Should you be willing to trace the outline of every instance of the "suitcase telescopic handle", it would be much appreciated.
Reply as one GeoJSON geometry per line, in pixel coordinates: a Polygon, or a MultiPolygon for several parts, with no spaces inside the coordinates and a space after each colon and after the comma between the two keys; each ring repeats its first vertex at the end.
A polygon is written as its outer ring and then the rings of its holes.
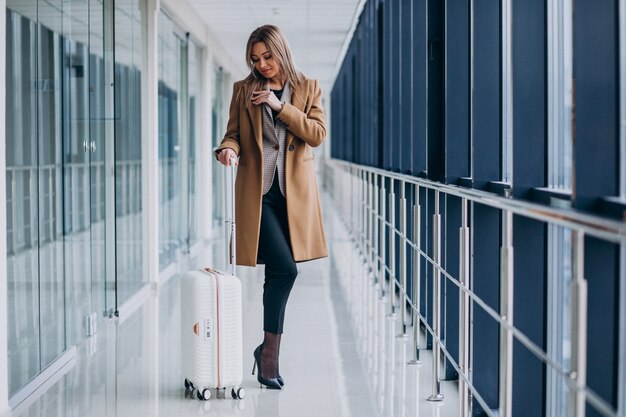
{"type": "Polygon", "coordinates": [[[227,193],[230,200],[230,209],[228,222],[230,226],[229,246],[230,266],[230,271],[231,275],[235,276],[236,258],[236,239],[235,194],[235,172],[236,158],[231,156],[230,161],[230,166],[226,169],[228,170],[227,181],[227,193]]]}

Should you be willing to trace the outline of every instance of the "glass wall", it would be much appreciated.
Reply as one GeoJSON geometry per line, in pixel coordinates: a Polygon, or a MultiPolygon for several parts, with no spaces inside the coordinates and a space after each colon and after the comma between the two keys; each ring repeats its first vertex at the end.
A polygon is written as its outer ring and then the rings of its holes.
{"type": "Polygon", "coordinates": [[[7,1],[7,57],[6,160],[8,261],[9,393],[13,394],[56,359],[67,347],[78,343],[86,334],[86,317],[100,317],[111,301],[106,299],[104,281],[108,270],[105,260],[105,216],[104,133],[105,129],[104,36],[105,22],[103,4],[95,0],[83,0],[69,3],[48,1],[31,2],[7,1]]]}
{"type": "Polygon", "coordinates": [[[159,192],[160,215],[159,230],[159,257],[160,267],[164,268],[176,259],[183,245],[183,224],[181,220],[182,206],[182,150],[181,118],[183,69],[182,54],[185,44],[183,38],[178,34],[174,32],[174,23],[162,12],[159,18],[159,43],[158,47],[159,61],[159,82],[158,86],[159,114],[159,192]]]}
{"type": "Polygon", "coordinates": [[[141,140],[142,136],[141,123],[141,67],[143,55],[141,9],[143,2],[138,0],[115,3],[115,125],[115,185],[116,203],[115,207],[116,227],[117,300],[118,305],[123,303],[146,283],[143,271],[142,240],[142,185],[141,181],[142,163],[141,140]]]}
{"type": "Polygon", "coordinates": [[[159,85],[158,89],[159,105],[159,189],[160,219],[159,249],[160,265],[162,269],[177,259],[181,253],[189,252],[189,247],[197,240],[196,226],[197,222],[196,197],[197,186],[196,143],[201,131],[200,122],[196,116],[200,110],[202,69],[202,51],[165,13],[161,13],[159,19],[159,85]]]}
{"type": "MultiPolygon", "coordinates": [[[[213,71],[212,94],[211,104],[212,114],[212,135],[211,139],[213,148],[217,147],[221,142],[224,132],[225,121],[223,116],[224,114],[224,92],[226,80],[225,74],[221,67],[216,66],[213,71]]],[[[219,164],[213,164],[212,174],[213,182],[213,195],[224,195],[225,190],[224,188],[225,174],[224,169],[220,169],[219,164]]],[[[225,210],[224,203],[225,199],[219,199],[220,203],[216,202],[213,206],[213,213],[212,218],[216,221],[221,221],[225,219],[225,210]]]]}
{"type": "MultiPolygon", "coordinates": [[[[39,347],[40,342],[39,269],[39,223],[38,160],[37,115],[37,104],[36,95],[31,88],[36,78],[36,23],[25,16],[36,16],[36,8],[29,10],[22,9],[23,16],[11,10],[15,2],[9,1],[8,5],[6,27],[6,102],[11,104],[6,106],[6,157],[7,223],[8,345],[9,393],[13,393],[40,372],[41,367],[39,347]]],[[[53,200],[53,209],[58,201],[53,200]]]]}
{"type": "Polygon", "coordinates": [[[197,46],[193,41],[189,41],[187,50],[188,56],[188,135],[189,139],[188,152],[189,161],[188,190],[189,196],[188,233],[189,245],[192,245],[198,241],[197,228],[197,215],[198,211],[197,202],[197,163],[196,154],[197,140],[202,138],[202,133],[201,118],[197,116],[201,113],[202,69],[202,49],[197,46]]]}
{"type": "MultiPolygon", "coordinates": [[[[8,332],[9,394],[13,396],[71,346],[76,345],[89,334],[91,319],[99,323],[145,285],[142,257],[142,88],[145,0],[114,2],[98,0],[43,0],[28,2],[8,0],[6,34],[6,139],[8,332]]],[[[160,18],[159,49],[159,103],[160,267],[167,266],[198,240],[196,206],[197,185],[196,142],[201,136],[202,50],[163,14],[160,18]]]]}

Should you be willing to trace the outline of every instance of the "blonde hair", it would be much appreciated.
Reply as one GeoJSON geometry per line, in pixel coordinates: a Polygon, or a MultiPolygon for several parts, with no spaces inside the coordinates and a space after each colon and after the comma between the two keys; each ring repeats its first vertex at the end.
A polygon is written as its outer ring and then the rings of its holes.
{"type": "Polygon", "coordinates": [[[246,63],[251,72],[244,80],[241,91],[246,99],[250,99],[253,91],[263,90],[268,88],[268,80],[261,73],[256,70],[252,57],[252,50],[254,45],[259,42],[263,42],[266,46],[278,64],[283,75],[292,88],[292,91],[303,81],[304,77],[302,73],[296,69],[292,59],[288,42],[282,31],[277,26],[271,25],[264,25],[255,29],[248,38],[246,49],[246,63]]]}

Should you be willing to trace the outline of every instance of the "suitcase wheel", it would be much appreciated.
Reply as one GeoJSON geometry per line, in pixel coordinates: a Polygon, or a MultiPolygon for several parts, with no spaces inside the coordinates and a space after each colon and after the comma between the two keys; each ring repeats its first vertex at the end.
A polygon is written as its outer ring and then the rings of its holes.
{"type": "Polygon", "coordinates": [[[185,388],[188,390],[193,390],[194,388],[194,387],[193,383],[186,378],[185,377],[184,384],[185,388]]]}
{"type": "Polygon", "coordinates": [[[205,388],[205,389],[197,391],[197,396],[199,400],[209,400],[211,397],[211,391],[207,388],[205,388]]]}
{"type": "Polygon", "coordinates": [[[231,391],[231,395],[233,399],[243,399],[245,396],[245,390],[243,387],[239,387],[238,389],[233,388],[231,391]]]}

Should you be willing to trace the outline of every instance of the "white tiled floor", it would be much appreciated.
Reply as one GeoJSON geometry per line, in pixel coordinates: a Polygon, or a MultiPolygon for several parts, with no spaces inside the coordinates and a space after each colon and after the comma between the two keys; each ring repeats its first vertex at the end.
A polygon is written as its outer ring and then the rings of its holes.
{"type": "Polygon", "coordinates": [[[14,411],[13,416],[97,416],[107,417],[140,416],[180,417],[185,416],[328,417],[456,416],[458,404],[456,382],[443,382],[444,402],[434,403],[426,401],[431,392],[431,371],[430,352],[422,351],[423,365],[406,365],[411,358],[412,340],[394,337],[399,333],[399,320],[387,317],[385,307],[365,281],[361,265],[325,194],[323,195],[325,218],[331,255],[328,259],[298,265],[300,272],[288,305],[281,354],[281,373],[287,383],[283,391],[262,390],[251,373],[253,348],[262,340],[262,268],[238,268],[244,290],[244,386],[247,392],[244,400],[211,400],[206,402],[185,398],[180,365],[180,307],[178,279],[174,279],[154,292],[137,311],[121,322],[110,321],[94,336],[80,345],[77,357],[66,373],[44,393],[33,395],[14,411]]]}

